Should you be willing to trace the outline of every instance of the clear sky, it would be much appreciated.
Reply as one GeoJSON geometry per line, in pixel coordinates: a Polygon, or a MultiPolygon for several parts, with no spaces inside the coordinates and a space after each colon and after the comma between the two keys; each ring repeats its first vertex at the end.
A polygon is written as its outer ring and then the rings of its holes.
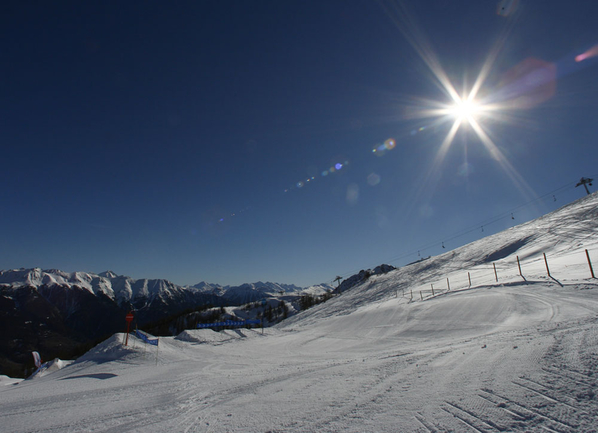
{"type": "Polygon", "coordinates": [[[182,285],[204,281],[231,285],[261,280],[310,286],[384,263],[400,266],[424,256],[437,254],[540,215],[586,194],[574,185],[582,177],[598,176],[598,2],[587,0],[505,1],[500,15],[497,1],[427,0],[412,2],[354,0],[207,1],[14,1],[0,6],[0,144],[1,154],[0,269],[35,267],[94,272],[109,270],[136,278],[165,278],[182,285]]]}

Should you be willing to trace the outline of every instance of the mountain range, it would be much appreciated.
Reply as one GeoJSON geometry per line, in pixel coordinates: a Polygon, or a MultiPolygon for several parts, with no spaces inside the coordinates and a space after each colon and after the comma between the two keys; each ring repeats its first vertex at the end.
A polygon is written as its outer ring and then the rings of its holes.
{"type": "MultiPolygon", "coordinates": [[[[25,365],[30,363],[31,350],[43,351],[47,357],[72,358],[107,336],[124,329],[126,312],[133,311],[135,318],[131,326],[144,326],[207,306],[239,305],[281,295],[299,294],[305,289],[294,285],[260,282],[238,286],[223,286],[203,282],[192,286],[179,286],[165,279],[135,279],[108,271],[97,274],[85,272],[66,272],[54,269],[47,270],[33,269],[0,270],[0,328],[4,330],[0,335],[0,373],[21,377],[25,365]]],[[[331,290],[332,286],[320,285],[306,289],[325,291],[331,290]]]]}

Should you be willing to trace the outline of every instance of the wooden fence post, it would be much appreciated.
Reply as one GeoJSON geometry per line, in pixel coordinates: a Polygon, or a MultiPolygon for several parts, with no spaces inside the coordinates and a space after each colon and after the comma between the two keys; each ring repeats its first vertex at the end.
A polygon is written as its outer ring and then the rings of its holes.
{"type": "Polygon", "coordinates": [[[447,278],[447,283],[448,291],[450,291],[450,284],[448,276],[447,278]]]}
{"type": "Polygon", "coordinates": [[[432,294],[433,297],[434,295],[434,291],[433,284],[431,284],[432,294]]]}
{"type": "Polygon", "coordinates": [[[596,278],[594,274],[593,268],[592,265],[590,258],[589,253],[587,249],[585,249],[585,251],[588,263],[590,269],[591,275],[592,278],[596,278]]]}
{"type": "Polygon", "coordinates": [[[420,292],[420,296],[422,301],[423,301],[423,295],[421,290],[420,292]]]}
{"type": "Polygon", "coordinates": [[[516,256],[517,258],[517,262],[520,276],[523,277],[521,268],[520,261],[518,256],[516,256]]]}
{"type": "Polygon", "coordinates": [[[496,282],[498,282],[497,270],[496,269],[495,263],[493,263],[493,265],[495,276],[496,282]]]}
{"type": "Polygon", "coordinates": [[[471,283],[471,279],[470,272],[468,272],[469,285],[469,289],[470,288],[472,284],[471,283]]]}

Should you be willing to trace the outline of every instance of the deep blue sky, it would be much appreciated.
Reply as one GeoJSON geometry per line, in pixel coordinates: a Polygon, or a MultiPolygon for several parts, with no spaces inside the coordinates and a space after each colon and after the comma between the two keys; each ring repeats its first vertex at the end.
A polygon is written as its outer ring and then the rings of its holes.
{"type": "Polygon", "coordinates": [[[396,14],[395,1],[217,1],[37,2],[17,1],[0,6],[0,138],[1,156],[0,269],[36,267],[95,272],[110,270],[137,278],[165,278],[182,285],[204,280],[227,285],[262,280],[309,286],[386,262],[398,266],[423,256],[434,255],[547,212],[586,193],[573,185],[582,176],[598,176],[598,57],[575,62],[575,57],[598,44],[598,1],[520,1],[506,17],[496,14],[496,1],[419,1],[407,8],[408,15],[396,14]],[[480,94],[494,96],[525,59],[538,59],[554,68],[553,91],[527,108],[506,109],[479,121],[520,179],[514,181],[470,127],[461,127],[443,159],[435,159],[453,121],[435,125],[435,118],[410,117],[421,98],[449,102],[429,69],[407,38],[422,46],[425,39],[459,93],[471,86],[497,41],[504,40],[480,94]],[[397,145],[382,155],[371,152],[391,137],[397,145]],[[328,173],[335,164],[344,164],[339,171],[328,173]]]}

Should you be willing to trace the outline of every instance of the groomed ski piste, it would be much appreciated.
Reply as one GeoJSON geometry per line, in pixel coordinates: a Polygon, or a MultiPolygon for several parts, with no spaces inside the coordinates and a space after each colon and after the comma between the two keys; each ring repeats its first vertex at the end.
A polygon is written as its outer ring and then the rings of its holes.
{"type": "Polygon", "coordinates": [[[132,335],[126,348],[123,344],[124,334],[116,334],[68,366],[45,375],[0,387],[0,430],[7,432],[141,431],[146,432],[490,432],[589,432],[598,429],[598,280],[592,279],[588,255],[598,273],[598,195],[593,194],[543,217],[448,252],[383,275],[377,275],[322,304],[305,311],[272,328],[228,330],[220,333],[207,329],[186,331],[177,337],[160,337],[158,347],[147,345],[132,335]]]}

